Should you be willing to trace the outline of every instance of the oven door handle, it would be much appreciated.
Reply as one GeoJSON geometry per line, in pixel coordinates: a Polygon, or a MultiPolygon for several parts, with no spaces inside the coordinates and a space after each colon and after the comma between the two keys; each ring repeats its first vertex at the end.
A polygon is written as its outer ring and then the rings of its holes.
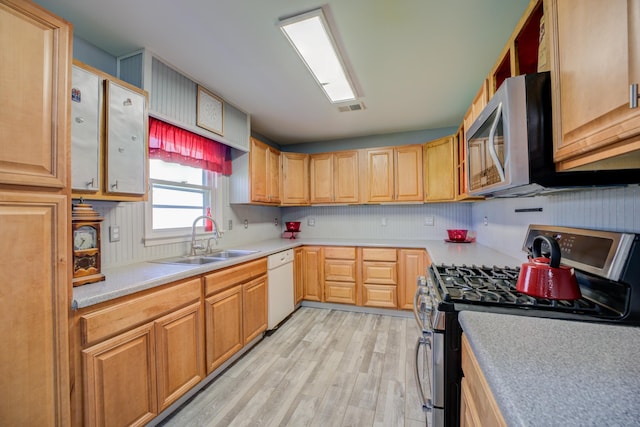
{"type": "MultiPolygon", "coordinates": [[[[431,347],[431,341],[429,337],[420,336],[416,344],[415,351],[415,378],[418,388],[420,396],[420,400],[424,411],[429,412],[433,411],[433,404],[432,399],[426,399],[423,388],[422,379],[420,375],[420,366],[419,362],[420,356],[420,350],[422,346],[424,346],[430,349],[431,347]]],[[[426,361],[428,364],[428,357],[426,361]]]]}

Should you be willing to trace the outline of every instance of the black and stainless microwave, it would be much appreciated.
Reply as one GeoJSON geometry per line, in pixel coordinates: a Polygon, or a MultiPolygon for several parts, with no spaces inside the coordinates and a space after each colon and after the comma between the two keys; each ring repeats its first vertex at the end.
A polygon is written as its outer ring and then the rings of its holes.
{"type": "Polygon", "coordinates": [[[467,167],[470,194],[499,197],[510,197],[532,195],[585,187],[633,184],[640,182],[640,169],[557,172],[553,158],[551,90],[550,72],[545,72],[518,76],[506,79],[466,133],[467,167]]]}

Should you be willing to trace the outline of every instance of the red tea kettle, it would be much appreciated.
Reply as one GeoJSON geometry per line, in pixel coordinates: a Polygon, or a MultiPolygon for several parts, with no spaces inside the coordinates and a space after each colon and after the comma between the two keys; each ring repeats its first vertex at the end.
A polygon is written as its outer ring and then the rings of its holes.
{"type": "Polygon", "coordinates": [[[517,280],[516,291],[535,297],[557,300],[573,300],[581,298],[581,292],[573,268],[560,265],[561,250],[557,241],[551,237],[539,235],[534,238],[528,262],[523,264],[517,280]],[[542,257],[541,252],[542,241],[550,247],[550,258],[542,257]]]}

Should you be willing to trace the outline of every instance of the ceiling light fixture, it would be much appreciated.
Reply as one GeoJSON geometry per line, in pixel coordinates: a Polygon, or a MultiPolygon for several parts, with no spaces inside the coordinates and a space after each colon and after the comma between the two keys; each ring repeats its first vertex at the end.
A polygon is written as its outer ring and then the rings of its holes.
{"type": "Polygon", "coordinates": [[[334,38],[331,33],[322,9],[320,8],[309,12],[281,20],[278,25],[332,103],[336,103],[353,100],[357,97],[350,78],[336,45],[334,38]]]}

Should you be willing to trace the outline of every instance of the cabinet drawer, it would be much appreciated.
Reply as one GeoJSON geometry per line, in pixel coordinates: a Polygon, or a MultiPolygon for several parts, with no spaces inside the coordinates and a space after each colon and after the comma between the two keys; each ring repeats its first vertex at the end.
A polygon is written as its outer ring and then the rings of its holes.
{"type": "Polygon", "coordinates": [[[325,301],[328,302],[337,303],[356,304],[355,283],[341,282],[325,282],[325,301]]]}
{"type": "Polygon", "coordinates": [[[267,258],[262,258],[257,260],[251,261],[238,265],[226,268],[209,274],[204,277],[205,283],[205,295],[208,296],[214,293],[225,289],[235,284],[239,284],[250,280],[261,275],[266,274],[267,270],[267,258]]]}
{"type": "Polygon", "coordinates": [[[363,282],[365,283],[391,285],[397,285],[397,263],[381,262],[363,262],[363,282]]]}
{"type": "Polygon", "coordinates": [[[80,317],[81,336],[83,345],[87,345],[156,318],[200,298],[201,292],[201,279],[198,277],[146,295],[125,301],[91,313],[85,314],[80,317]]]}
{"type": "Polygon", "coordinates": [[[356,260],[356,247],[324,247],[324,255],[325,259],[349,259],[356,260]]]}
{"type": "Polygon", "coordinates": [[[356,278],[356,260],[327,260],[325,263],[325,281],[338,281],[355,282],[356,278]]]}
{"type": "Polygon", "coordinates": [[[363,305],[373,307],[397,308],[397,286],[386,285],[364,284],[363,287],[363,305]]]}
{"type": "Polygon", "coordinates": [[[362,255],[363,253],[362,259],[365,261],[384,261],[393,262],[397,261],[397,252],[395,248],[362,248],[362,255]]]}

